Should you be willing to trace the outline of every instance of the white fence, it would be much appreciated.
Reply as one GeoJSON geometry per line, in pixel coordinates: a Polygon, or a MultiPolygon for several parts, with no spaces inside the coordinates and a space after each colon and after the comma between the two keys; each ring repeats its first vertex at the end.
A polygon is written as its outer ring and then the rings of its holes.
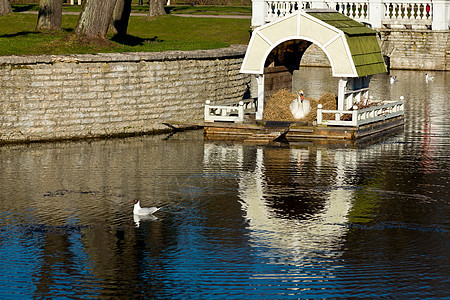
{"type": "MultiPolygon", "coordinates": [[[[324,110],[320,104],[319,105],[317,111],[317,124],[336,126],[355,126],[357,127],[366,124],[384,120],[402,115],[404,114],[404,105],[403,96],[401,101],[387,101],[381,102],[381,105],[374,106],[362,109],[357,109],[356,105],[353,110],[349,111],[341,110],[324,110]],[[335,114],[335,120],[323,120],[323,114],[335,114]],[[341,120],[341,116],[345,116],[349,116],[348,120],[341,120]]],[[[256,99],[247,99],[236,104],[224,105],[211,105],[210,99],[205,102],[204,117],[204,122],[229,122],[240,123],[244,122],[244,115],[250,113],[254,113],[256,109],[256,99]]]]}
{"type": "Polygon", "coordinates": [[[204,122],[212,122],[219,121],[226,122],[243,123],[245,114],[252,113],[256,112],[256,99],[246,99],[235,104],[225,105],[211,105],[210,99],[206,101],[204,111],[204,122]]]}
{"type": "Polygon", "coordinates": [[[403,0],[299,0],[253,0],[253,7],[252,26],[259,26],[285,16],[291,14],[300,9],[315,8],[326,8],[333,9],[343,14],[360,22],[371,24],[373,28],[390,27],[429,28],[435,30],[445,30],[450,28],[450,1],[440,0],[417,0],[413,1],[403,0]]]}
{"type": "Polygon", "coordinates": [[[355,105],[354,110],[349,111],[335,110],[324,110],[320,104],[319,105],[317,111],[317,124],[329,125],[336,126],[360,126],[366,124],[384,120],[395,117],[400,116],[404,114],[404,101],[397,101],[393,102],[384,102],[385,104],[370,107],[358,110],[355,105]],[[335,120],[323,120],[323,114],[335,114],[335,120]],[[341,116],[345,115],[350,116],[350,120],[341,120],[341,116]]]}

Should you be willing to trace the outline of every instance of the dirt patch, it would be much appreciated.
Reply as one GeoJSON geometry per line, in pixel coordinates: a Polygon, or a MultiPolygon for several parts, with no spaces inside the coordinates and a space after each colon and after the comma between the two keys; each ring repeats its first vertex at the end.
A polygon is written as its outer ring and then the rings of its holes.
{"type": "MultiPolygon", "coordinates": [[[[306,96],[305,99],[309,100],[311,104],[311,112],[302,119],[295,119],[290,110],[290,104],[298,95],[283,89],[275,93],[265,104],[263,116],[263,119],[267,121],[288,121],[295,122],[295,121],[312,123],[317,117],[317,105],[322,103],[323,109],[333,110],[337,109],[337,100],[336,95],[329,93],[325,93],[318,99],[314,99],[306,96]]],[[[324,114],[324,120],[330,119],[334,119],[334,114],[324,114]]]]}

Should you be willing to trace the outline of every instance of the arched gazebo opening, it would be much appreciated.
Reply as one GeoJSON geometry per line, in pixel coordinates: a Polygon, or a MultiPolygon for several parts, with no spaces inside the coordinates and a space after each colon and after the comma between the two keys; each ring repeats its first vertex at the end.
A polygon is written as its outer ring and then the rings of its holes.
{"type": "Polygon", "coordinates": [[[312,43],[304,40],[289,40],[280,44],[272,50],[265,61],[264,72],[265,79],[264,84],[264,89],[265,101],[280,89],[292,90],[294,72],[299,69],[302,56],[305,51],[312,43]]]}

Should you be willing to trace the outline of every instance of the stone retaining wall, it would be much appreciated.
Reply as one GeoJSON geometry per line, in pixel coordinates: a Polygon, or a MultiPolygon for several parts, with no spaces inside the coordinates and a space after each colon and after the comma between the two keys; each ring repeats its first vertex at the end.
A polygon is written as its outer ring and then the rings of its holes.
{"type": "Polygon", "coordinates": [[[416,30],[384,29],[381,32],[381,46],[383,54],[390,58],[390,69],[406,69],[429,70],[450,70],[450,30],[442,31],[416,30]]]}
{"type": "Polygon", "coordinates": [[[0,143],[97,137],[129,134],[146,133],[168,129],[162,123],[166,121],[186,122],[203,120],[203,109],[205,101],[209,99],[216,103],[222,103],[240,100],[248,90],[251,76],[238,73],[247,46],[234,46],[226,49],[147,53],[75,55],[7,56],[0,57],[0,143]]]}
{"type": "MultiPolygon", "coordinates": [[[[383,54],[389,58],[390,69],[434,70],[450,70],[450,30],[437,31],[423,30],[393,29],[382,29],[380,32],[380,43],[383,54]]],[[[331,66],[325,54],[319,47],[313,45],[308,48],[303,57],[301,63],[302,66],[331,66]]]]}

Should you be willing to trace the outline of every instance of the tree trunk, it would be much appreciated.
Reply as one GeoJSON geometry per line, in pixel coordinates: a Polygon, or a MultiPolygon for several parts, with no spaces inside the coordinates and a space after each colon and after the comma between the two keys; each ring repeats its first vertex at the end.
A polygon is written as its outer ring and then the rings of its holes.
{"type": "Polygon", "coordinates": [[[131,0],[117,0],[113,14],[112,24],[112,28],[113,32],[119,35],[126,35],[127,33],[127,29],[130,15],[131,11],[131,0]]]}
{"type": "Polygon", "coordinates": [[[0,16],[8,14],[12,12],[11,6],[9,0],[0,0],[0,16]]]}
{"type": "Polygon", "coordinates": [[[106,35],[111,22],[116,0],[85,0],[83,2],[81,11],[76,28],[75,29],[75,34],[79,37],[88,38],[86,39],[93,40],[100,39],[105,40],[106,35]]]}
{"type": "Polygon", "coordinates": [[[165,0],[150,0],[149,14],[148,15],[149,17],[158,16],[166,14],[164,7],[165,0]]]}
{"type": "Polygon", "coordinates": [[[55,29],[57,30],[61,29],[62,15],[62,0],[40,0],[39,9],[38,19],[36,29],[38,31],[47,30],[51,30],[55,29]]]}

